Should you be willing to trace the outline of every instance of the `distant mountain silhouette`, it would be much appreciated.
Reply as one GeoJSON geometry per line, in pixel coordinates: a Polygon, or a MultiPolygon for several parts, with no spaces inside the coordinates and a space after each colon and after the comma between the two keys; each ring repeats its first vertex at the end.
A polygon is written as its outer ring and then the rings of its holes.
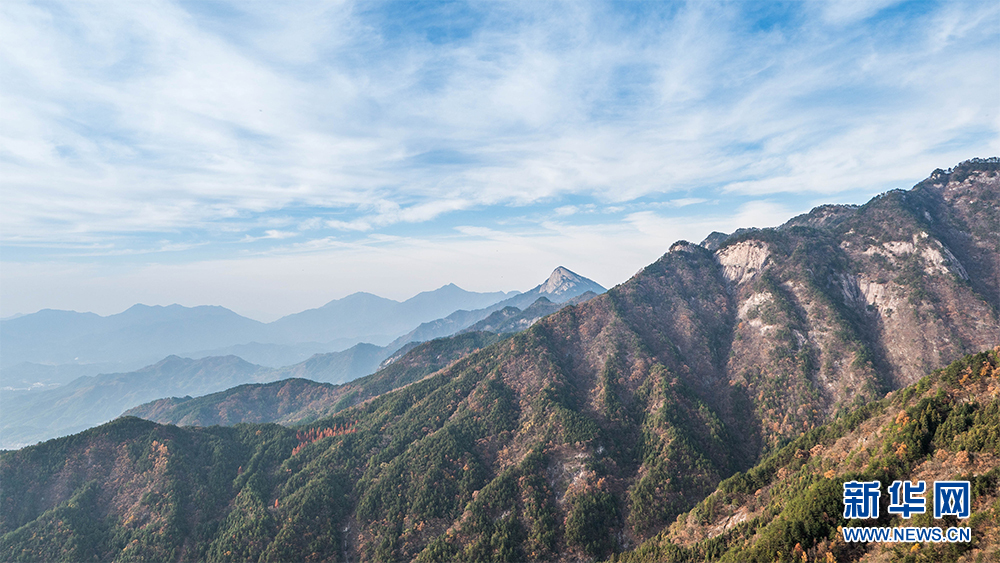
{"type": "Polygon", "coordinates": [[[49,310],[0,321],[0,367],[5,386],[22,385],[25,374],[36,373],[48,376],[47,382],[60,381],[59,371],[21,366],[8,381],[6,369],[24,363],[52,366],[67,364],[82,366],[74,373],[96,374],[114,366],[125,371],[153,363],[170,354],[200,357],[240,352],[250,358],[265,360],[275,367],[303,360],[315,353],[338,351],[363,341],[383,345],[424,322],[464,308],[480,308],[507,298],[515,292],[474,293],[450,284],[433,291],[423,292],[401,303],[366,293],[356,293],[328,303],[322,307],[287,316],[267,324],[252,320],[219,306],[184,307],[179,305],[161,306],[136,305],[121,313],[104,317],[91,313],[49,310]]]}
{"type": "Polygon", "coordinates": [[[79,378],[63,386],[51,390],[6,392],[0,394],[0,448],[14,448],[74,432],[108,421],[118,416],[129,407],[161,397],[179,394],[204,394],[225,389],[250,381],[267,381],[269,370],[246,362],[234,356],[205,358],[198,360],[170,356],[155,364],[130,373],[118,373],[79,378]]]}
{"type": "Polygon", "coordinates": [[[245,422],[277,422],[285,424],[304,422],[331,415],[382,394],[414,382],[500,339],[498,335],[487,333],[468,333],[453,338],[439,339],[409,347],[375,373],[338,385],[314,381],[316,375],[322,372],[326,358],[317,355],[318,362],[306,362],[286,370],[282,374],[294,378],[259,384],[248,384],[199,397],[171,397],[150,402],[128,410],[123,414],[176,424],[205,426],[217,424],[230,425],[245,422]]]}
{"type": "Polygon", "coordinates": [[[265,324],[241,316],[225,308],[216,306],[183,307],[179,305],[161,306],[135,305],[121,313],[104,317],[91,313],[79,313],[71,311],[44,310],[0,323],[0,354],[4,367],[25,361],[45,364],[116,362],[132,362],[152,358],[156,360],[180,351],[222,346],[251,340],[265,329],[265,324]]]}
{"type": "Polygon", "coordinates": [[[510,295],[502,292],[486,293],[467,292],[452,283],[433,291],[421,293],[403,302],[399,302],[362,292],[353,294],[341,299],[332,301],[319,308],[308,310],[278,319],[269,325],[271,341],[280,343],[293,342],[324,342],[340,338],[355,338],[369,343],[384,344],[422,322],[447,315],[459,309],[484,307],[506,298],[510,295]]]}
{"type": "Polygon", "coordinates": [[[478,310],[458,310],[446,317],[423,323],[415,329],[393,341],[388,347],[398,347],[408,342],[420,342],[454,334],[468,328],[497,311],[510,307],[525,310],[537,301],[541,296],[553,303],[565,303],[588,292],[601,294],[607,291],[604,287],[561,266],[555,269],[545,281],[530,290],[478,310]]]}
{"type": "MultiPolygon", "coordinates": [[[[714,249],[680,240],[656,261],[602,295],[552,313],[517,333],[479,346],[474,332],[417,346],[332,404],[324,398],[296,429],[268,423],[186,428],[126,417],[70,437],[0,455],[0,559],[54,560],[167,559],[413,561],[571,560],[680,561],[924,560],[995,559],[998,465],[1000,258],[996,239],[1000,215],[1000,159],[974,160],[935,173],[912,189],[887,192],[854,209],[821,207],[778,228],[747,230],[719,238],[714,249]],[[968,526],[976,536],[972,544],[846,545],[836,537],[843,524],[842,484],[845,479],[917,479],[970,480],[976,512],[967,520],[917,518],[917,525],[968,526]]],[[[251,409],[259,397],[264,417],[288,414],[291,401],[260,386],[232,396],[251,409]]],[[[230,406],[210,401],[206,412],[227,419],[230,406]]],[[[309,396],[309,385],[288,385],[287,394],[309,396]]],[[[903,521],[888,514],[875,525],[903,521]]]]}
{"type": "MultiPolygon", "coordinates": [[[[331,352],[328,345],[311,342],[296,344],[265,344],[254,342],[195,352],[194,360],[175,356],[140,369],[135,366],[142,335],[149,339],[145,349],[162,351],[195,344],[190,341],[195,333],[206,337],[197,344],[205,345],[218,344],[227,323],[243,328],[242,337],[260,330],[286,338],[317,336],[309,330],[327,330],[319,338],[340,334],[350,325],[364,328],[412,326],[411,320],[446,311],[456,303],[484,303],[509,294],[474,294],[451,284],[432,292],[425,292],[401,303],[368,294],[356,294],[266,325],[242,317],[222,307],[157,307],[135,306],[121,314],[108,317],[61,311],[46,311],[16,319],[25,325],[19,336],[39,341],[62,339],[95,353],[94,340],[103,335],[102,350],[114,351],[115,341],[129,343],[132,353],[119,363],[82,365],[66,364],[50,366],[23,362],[8,369],[19,377],[8,385],[1,402],[8,408],[0,409],[0,447],[19,447],[65,434],[108,421],[125,410],[154,399],[174,395],[203,395],[247,383],[274,381],[287,378],[302,378],[317,382],[339,384],[374,373],[385,360],[399,357],[413,346],[404,341],[384,347],[343,338],[332,341],[349,347],[331,352]],[[194,365],[214,366],[219,372],[208,373],[204,380],[189,377],[194,365]],[[33,376],[64,386],[39,390],[31,382],[33,376]],[[213,329],[196,326],[179,340],[178,334],[186,323],[200,320],[213,329]],[[208,353],[240,359],[243,369],[234,371],[231,365],[208,353]],[[54,334],[46,328],[52,318],[64,322],[54,334]],[[108,371],[92,376],[84,370],[98,366],[108,371]],[[255,365],[246,358],[263,360],[267,365],[255,365]],[[113,366],[128,366],[132,369],[108,370],[113,366]]],[[[575,286],[594,287],[568,270],[558,268],[547,283],[553,295],[561,299],[576,293],[575,286]]],[[[532,320],[560,307],[555,305],[547,309],[531,308],[532,320]]],[[[510,332],[516,328],[507,327],[493,332],[510,332]]],[[[528,293],[536,295],[543,284],[528,293]]]]}

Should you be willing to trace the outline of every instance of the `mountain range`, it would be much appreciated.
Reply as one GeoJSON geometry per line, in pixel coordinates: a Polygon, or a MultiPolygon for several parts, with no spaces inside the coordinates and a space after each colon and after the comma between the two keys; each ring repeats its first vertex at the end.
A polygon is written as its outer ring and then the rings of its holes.
{"type": "MultiPolygon", "coordinates": [[[[275,423],[183,428],[126,417],[79,434],[0,455],[0,551],[6,559],[154,559],[431,561],[631,558],[635,560],[857,560],[884,556],[875,547],[834,545],[840,512],[837,477],[890,478],[960,469],[981,488],[972,522],[979,553],[995,553],[997,440],[996,353],[976,355],[924,380],[925,375],[965,355],[993,349],[1000,338],[1000,159],[975,159],[935,173],[912,189],[889,191],[861,206],[822,206],[777,228],[713,235],[700,244],[678,241],[657,261],[606,293],[546,315],[525,330],[464,350],[441,367],[412,368],[407,377],[382,377],[418,346],[374,374],[380,388],[337,405],[347,395],[312,402],[315,417],[292,429],[275,423]]],[[[482,333],[470,333],[426,344],[423,363],[440,354],[426,352],[482,333]]],[[[957,548],[929,546],[926,558],[964,556],[957,548]]],[[[223,413],[218,402],[207,401],[199,418],[223,413]]],[[[258,403],[283,396],[254,387],[258,403]]],[[[262,415],[261,421],[292,412],[279,406],[262,415]]],[[[234,395],[229,407],[247,410],[234,395]]]]}
{"type": "Polygon", "coordinates": [[[352,394],[367,399],[377,395],[371,389],[377,389],[379,393],[400,387],[413,381],[411,374],[415,372],[425,375],[469,353],[471,340],[479,347],[488,340],[497,340],[488,335],[503,336],[526,329],[542,317],[566,306],[585,302],[596,296],[589,291],[561,304],[553,303],[543,296],[523,311],[511,306],[507,306],[459,333],[456,337],[435,339],[418,346],[404,347],[382,362],[384,366],[377,373],[339,386],[314,381],[321,378],[324,371],[316,369],[316,364],[329,362],[365,345],[359,345],[342,353],[319,355],[301,364],[280,370],[280,375],[297,378],[264,384],[248,384],[199,397],[168,397],[131,408],[121,414],[152,420],[160,423],[205,426],[216,424],[234,424],[242,422],[277,422],[283,424],[294,424],[333,414],[353,404],[342,400],[345,395],[352,394]],[[262,404],[281,404],[280,414],[271,419],[261,415],[262,404]],[[380,386],[372,387],[374,381],[380,382],[380,386]]]}
{"type": "Polygon", "coordinates": [[[4,391],[0,396],[0,448],[16,448],[54,437],[74,433],[115,418],[130,406],[180,392],[204,394],[232,387],[248,381],[267,381],[269,369],[250,364],[235,356],[209,358],[198,360],[170,356],[157,363],[134,372],[82,377],[54,389],[39,391],[4,391]]]}
{"type": "Polygon", "coordinates": [[[434,340],[414,346],[376,373],[339,385],[318,382],[296,377],[263,384],[247,384],[199,397],[164,398],[129,409],[122,416],[133,416],[166,423],[189,426],[231,425],[249,422],[276,422],[282,424],[299,424],[327,417],[387,392],[417,381],[467,355],[499,340],[500,336],[492,333],[474,332],[450,338],[434,340]]]}
{"type": "Polygon", "coordinates": [[[103,373],[127,372],[156,362],[169,355],[197,358],[234,355],[252,363],[274,368],[295,364],[317,354],[341,351],[361,342],[397,349],[412,341],[424,341],[456,333],[508,305],[523,309],[543,297],[560,304],[589,291],[603,293],[605,288],[560,266],[541,284],[524,293],[512,292],[470,293],[452,283],[401,302],[361,292],[265,324],[218,306],[149,306],[138,304],[119,314],[107,316],[50,309],[0,320],[0,384],[9,389],[43,388],[64,384],[78,377],[103,373]]]}
{"type": "Polygon", "coordinates": [[[127,371],[156,362],[169,355],[200,357],[238,353],[248,359],[277,362],[272,367],[296,363],[316,353],[339,351],[361,342],[384,345],[422,323],[445,316],[459,309],[481,308],[511,297],[515,292],[474,293],[450,284],[433,291],[423,292],[401,303],[367,293],[357,293],[332,301],[321,307],[286,316],[271,323],[261,323],[219,306],[184,307],[179,305],[161,306],[136,305],[121,313],[104,317],[91,313],[49,310],[0,321],[0,357],[6,386],[19,381],[26,374],[49,375],[52,382],[61,383],[59,365],[94,365],[90,371],[63,369],[79,376],[111,371],[127,371]]]}
{"type": "Polygon", "coordinates": [[[1000,495],[1000,347],[993,350],[964,358],[879,401],[869,403],[799,437],[752,468],[723,481],[714,492],[656,536],[615,559],[623,563],[709,561],[927,561],[1000,561],[1000,514],[996,510],[1000,495]],[[843,483],[851,481],[878,482],[884,491],[895,480],[932,483],[943,480],[969,480],[972,496],[972,517],[966,521],[947,515],[943,521],[932,519],[932,495],[926,493],[925,512],[906,518],[882,508],[878,520],[843,519],[843,483]],[[843,527],[893,527],[970,526],[974,532],[975,543],[845,543],[843,527]]]}
{"type": "MultiPolygon", "coordinates": [[[[665,354],[716,402],[709,389],[718,381],[745,395],[752,388],[759,416],[770,418],[752,438],[775,444],[782,435],[816,423],[848,405],[865,403],[889,390],[909,383],[950,358],[1000,342],[997,314],[999,293],[996,289],[997,249],[992,242],[996,207],[979,212],[985,201],[996,205],[996,178],[988,170],[969,176],[961,168],[951,174],[964,180],[940,183],[940,171],[913,190],[889,192],[862,206],[822,206],[773,230],[745,230],[729,235],[713,233],[700,245],[679,241],[663,259],[597,302],[615,311],[636,298],[627,317],[627,329],[641,336],[643,354],[663,348],[665,354]],[[671,284],[690,283],[679,288],[658,287],[660,277],[671,284]],[[975,312],[971,316],[951,314],[957,310],[975,312]]],[[[474,328],[496,331],[505,314],[502,308],[474,328]]],[[[178,420],[165,413],[162,422],[178,420]]]]}
{"type": "MultiPolygon", "coordinates": [[[[551,303],[564,304],[585,299],[587,294],[598,295],[607,291],[604,287],[561,266],[553,271],[545,282],[527,291],[480,309],[455,311],[446,317],[423,323],[411,331],[401,336],[389,345],[390,348],[414,341],[425,341],[450,335],[468,329],[496,312],[506,308],[513,308],[519,310],[526,310],[542,298],[551,303]]],[[[559,307],[547,311],[552,312],[559,307]]]]}
{"type": "MultiPolygon", "coordinates": [[[[60,386],[39,390],[6,390],[0,397],[0,448],[16,448],[77,431],[106,422],[143,403],[167,397],[213,394],[213,398],[228,404],[218,393],[243,384],[267,382],[290,378],[309,379],[308,385],[341,384],[375,372],[383,362],[402,356],[415,342],[401,340],[386,346],[361,343],[339,352],[319,353],[292,365],[276,368],[251,364],[239,356],[182,358],[172,355],[161,361],[132,372],[110,373],[80,377],[60,386]]],[[[483,326],[483,331],[499,333],[522,329],[542,316],[570,303],[580,302],[594,296],[593,289],[604,289],[591,281],[559,266],[544,283],[523,294],[528,297],[519,301],[504,300],[504,311],[513,316],[502,327],[483,326]],[[523,312],[508,303],[522,303],[531,298],[539,300],[523,312]],[[558,299],[569,299],[561,305],[549,301],[545,295],[558,299]]],[[[348,304],[339,302],[321,315],[309,312],[316,323],[339,309],[339,314],[358,313],[351,306],[357,300],[349,300],[348,304]]],[[[435,310],[426,294],[410,301],[410,309],[425,315],[435,310]]],[[[269,350],[262,345],[231,346],[230,351],[269,350]]],[[[173,311],[176,317],[185,318],[185,308],[176,307],[173,311]]],[[[442,289],[446,293],[462,292],[454,285],[442,289]]],[[[385,304],[388,300],[374,301],[364,296],[364,302],[385,304]]],[[[308,402],[312,400],[308,394],[298,398],[308,402]]],[[[297,349],[308,349],[304,344],[297,349]]]]}

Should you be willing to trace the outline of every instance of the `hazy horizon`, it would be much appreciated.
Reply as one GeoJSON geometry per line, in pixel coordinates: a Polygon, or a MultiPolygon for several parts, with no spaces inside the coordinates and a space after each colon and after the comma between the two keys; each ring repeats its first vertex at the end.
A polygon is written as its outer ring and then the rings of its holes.
{"type": "MultiPolygon", "coordinates": [[[[155,304],[141,303],[134,303],[123,309],[104,313],[93,311],[70,310],[68,311],[80,313],[94,313],[104,317],[121,313],[135,306],[160,307],[180,306],[190,308],[202,306],[222,306],[217,304],[207,303],[191,304],[171,303],[159,303],[155,304]]],[[[404,302],[423,293],[429,293],[449,286],[458,284],[446,284],[437,288],[417,292],[399,299],[395,299],[373,294],[378,297],[392,300],[398,302],[404,302]]],[[[287,315],[302,312],[302,310],[295,310],[272,318],[262,319],[236,311],[239,315],[259,321],[267,323],[287,315]]],[[[58,310],[51,308],[43,308],[29,313],[17,313],[4,317],[0,317],[0,321],[9,320],[46,310],[58,310]]],[[[350,294],[334,298],[310,308],[310,309],[322,307],[330,302],[363,293],[372,293],[364,291],[358,291],[350,294]]],[[[505,293],[511,296],[525,292],[521,290],[498,290],[494,292],[476,292],[480,293],[505,293]]]]}

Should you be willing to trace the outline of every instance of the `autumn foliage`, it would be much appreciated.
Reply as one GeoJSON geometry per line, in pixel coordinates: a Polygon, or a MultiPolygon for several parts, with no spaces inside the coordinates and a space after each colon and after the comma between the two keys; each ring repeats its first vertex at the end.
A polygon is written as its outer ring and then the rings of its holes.
{"type": "Polygon", "coordinates": [[[356,432],[354,421],[352,423],[323,428],[314,427],[307,430],[297,432],[296,437],[300,443],[291,451],[293,456],[300,452],[305,446],[323,438],[340,436],[356,432]]]}

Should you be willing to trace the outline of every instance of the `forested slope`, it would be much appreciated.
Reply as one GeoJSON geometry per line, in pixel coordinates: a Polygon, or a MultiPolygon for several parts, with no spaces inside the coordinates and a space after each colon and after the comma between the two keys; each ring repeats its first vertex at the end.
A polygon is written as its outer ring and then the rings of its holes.
{"type": "Polygon", "coordinates": [[[135,416],[166,424],[205,426],[220,424],[229,425],[245,422],[274,422],[289,424],[306,422],[330,415],[371,398],[414,382],[483,347],[499,340],[499,336],[489,333],[478,332],[465,334],[447,339],[439,339],[405,348],[391,358],[391,363],[375,373],[344,384],[335,385],[299,378],[291,378],[264,384],[248,384],[200,397],[164,398],[125,411],[124,416],[135,416]]]}
{"type": "Polygon", "coordinates": [[[750,470],[723,481],[717,490],[663,532],[631,552],[612,558],[622,563],[699,561],[756,562],[787,561],[909,561],[914,562],[1000,561],[1000,370],[1000,347],[990,352],[968,356],[879,401],[861,407],[803,435],[750,470]],[[880,480],[884,492],[893,480],[927,482],[927,512],[905,519],[884,509],[889,499],[884,497],[878,520],[848,520],[843,517],[843,482],[880,480]],[[845,543],[840,528],[850,526],[957,526],[972,526],[972,543],[845,543]],[[939,480],[969,480],[972,488],[972,516],[966,521],[948,515],[942,520],[933,520],[931,482],[939,480]]]}
{"type": "Polygon", "coordinates": [[[13,558],[53,546],[82,549],[74,537],[98,538],[71,557],[128,558],[124,545],[164,554],[160,559],[285,560],[502,560],[603,558],[642,544],[713,492],[720,481],[745,470],[790,441],[963,355],[996,346],[1000,327],[990,285],[972,281],[963,256],[997,256],[995,245],[978,225],[991,225],[999,218],[997,161],[976,161],[907,192],[892,192],[856,208],[820,208],[780,229],[747,232],[722,240],[714,250],[683,242],[628,281],[587,302],[565,308],[536,322],[527,330],[473,352],[422,379],[293,430],[270,424],[188,430],[129,419],[0,457],[3,548],[13,558]],[[948,241],[961,239],[964,251],[951,250],[948,241]],[[70,514],[91,515],[70,526],[70,514]]]}

